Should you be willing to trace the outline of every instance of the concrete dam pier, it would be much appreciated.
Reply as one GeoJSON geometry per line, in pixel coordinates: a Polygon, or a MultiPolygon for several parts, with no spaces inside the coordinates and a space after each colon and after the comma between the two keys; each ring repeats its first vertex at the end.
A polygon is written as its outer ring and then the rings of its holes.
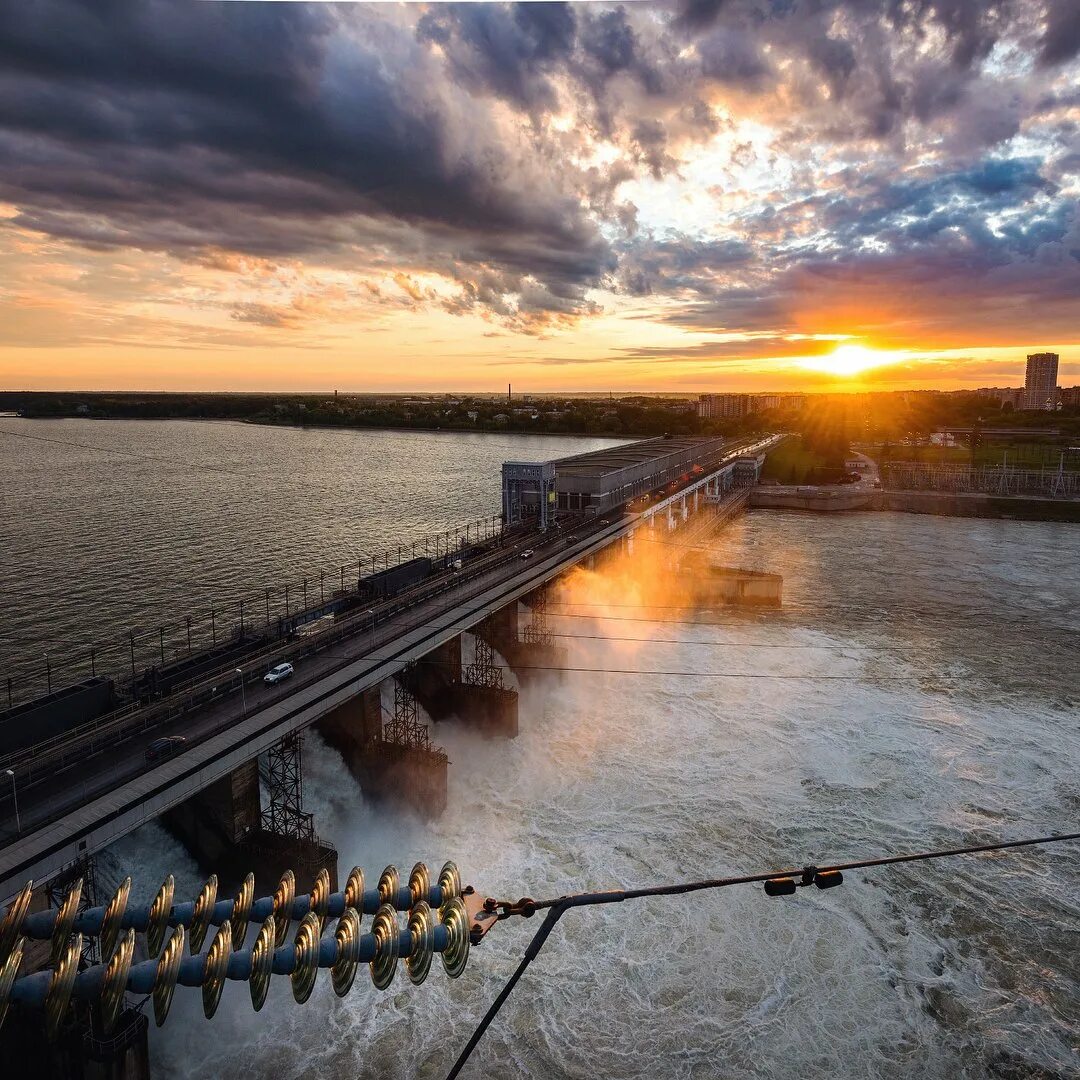
{"type": "Polygon", "coordinates": [[[693,571],[693,586],[697,597],[703,604],[726,605],[745,607],[779,608],[782,604],[782,575],[728,567],[706,566],[693,571]]]}

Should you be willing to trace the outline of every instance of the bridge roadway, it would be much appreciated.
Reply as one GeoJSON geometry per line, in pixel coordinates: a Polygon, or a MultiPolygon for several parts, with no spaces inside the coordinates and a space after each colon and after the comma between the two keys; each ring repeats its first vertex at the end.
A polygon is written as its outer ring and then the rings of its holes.
{"type": "MultiPolygon", "coordinates": [[[[453,581],[453,587],[412,605],[395,618],[381,607],[385,621],[358,626],[353,634],[302,660],[293,679],[271,688],[260,681],[234,690],[199,709],[127,735],[120,742],[92,743],[83,757],[20,791],[21,834],[14,831],[14,815],[5,813],[5,845],[0,852],[0,902],[12,896],[28,879],[45,880],[80,857],[96,853],[265,751],[289,733],[312,725],[327,713],[371,686],[376,686],[447,641],[630,532],[715,474],[699,475],[644,509],[554,534],[545,539],[534,536],[453,581]],[[189,741],[179,756],[147,768],[144,749],[156,738],[180,734],[189,741]],[[520,552],[530,542],[536,550],[527,561],[521,561],[520,552]]],[[[731,448],[731,460],[752,448],[742,440],[731,448]]]]}

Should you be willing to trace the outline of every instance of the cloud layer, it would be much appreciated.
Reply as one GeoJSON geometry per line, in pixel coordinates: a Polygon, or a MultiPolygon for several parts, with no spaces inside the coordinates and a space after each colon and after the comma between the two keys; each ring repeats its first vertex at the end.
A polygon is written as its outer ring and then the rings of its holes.
{"type": "Polygon", "coordinates": [[[773,355],[788,355],[796,335],[853,334],[890,347],[942,349],[997,343],[1074,339],[1080,318],[1080,6],[1071,0],[689,0],[679,5],[452,4],[405,6],[142,2],[0,1],[0,205],[0,247],[18,242],[102,253],[116,260],[157,259],[239,280],[229,298],[161,283],[161,300],[222,312],[238,333],[300,333],[331,313],[406,309],[433,311],[533,335],[567,332],[604,314],[631,311],[664,327],[723,336],[716,355],[729,356],[742,335],[748,355],[772,341],[773,355]]]}

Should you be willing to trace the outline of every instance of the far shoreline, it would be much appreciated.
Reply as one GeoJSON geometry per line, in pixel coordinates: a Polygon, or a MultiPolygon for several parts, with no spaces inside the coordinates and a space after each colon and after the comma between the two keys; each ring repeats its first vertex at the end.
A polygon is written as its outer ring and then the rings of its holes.
{"type": "Polygon", "coordinates": [[[643,434],[616,434],[597,432],[540,431],[517,428],[457,428],[422,426],[306,424],[270,421],[239,417],[218,417],[178,416],[144,417],[75,415],[61,416],[22,416],[15,412],[0,413],[0,419],[16,419],[39,422],[74,420],[100,422],[185,422],[232,423],[269,428],[289,428],[297,430],[339,431],[348,433],[381,431],[406,433],[413,432],[454,435],[493,435],[542,436],[556,438],[594,438],[625,442],[656,437],[643,434]]]}

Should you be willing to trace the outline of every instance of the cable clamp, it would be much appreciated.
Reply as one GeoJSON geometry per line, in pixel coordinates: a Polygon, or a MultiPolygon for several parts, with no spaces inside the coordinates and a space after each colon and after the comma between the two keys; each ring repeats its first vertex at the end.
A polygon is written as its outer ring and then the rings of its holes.
{"type": "Polygon", "coordinates": [[[811,865],[804,868],[799,880],[791,876],[768,879],[763,883],[766,894],[773,897],[778,896],[793,895],[797,888],[813,885],[822,890],[835,887],[843,883],[843,874],[838,870],[821,870],[811,865]]]}
{"type": "Polygon", "coordinates": [[[484,903],[484,911],[490,914],[496,914],[498,920],[501,921],[513,916],[519,916],[530,919],[536,912],[536,905],[534,900],[530,898],[520,898],[517,902],[499,901],[492,898],[487,898],[484,903]]]}

